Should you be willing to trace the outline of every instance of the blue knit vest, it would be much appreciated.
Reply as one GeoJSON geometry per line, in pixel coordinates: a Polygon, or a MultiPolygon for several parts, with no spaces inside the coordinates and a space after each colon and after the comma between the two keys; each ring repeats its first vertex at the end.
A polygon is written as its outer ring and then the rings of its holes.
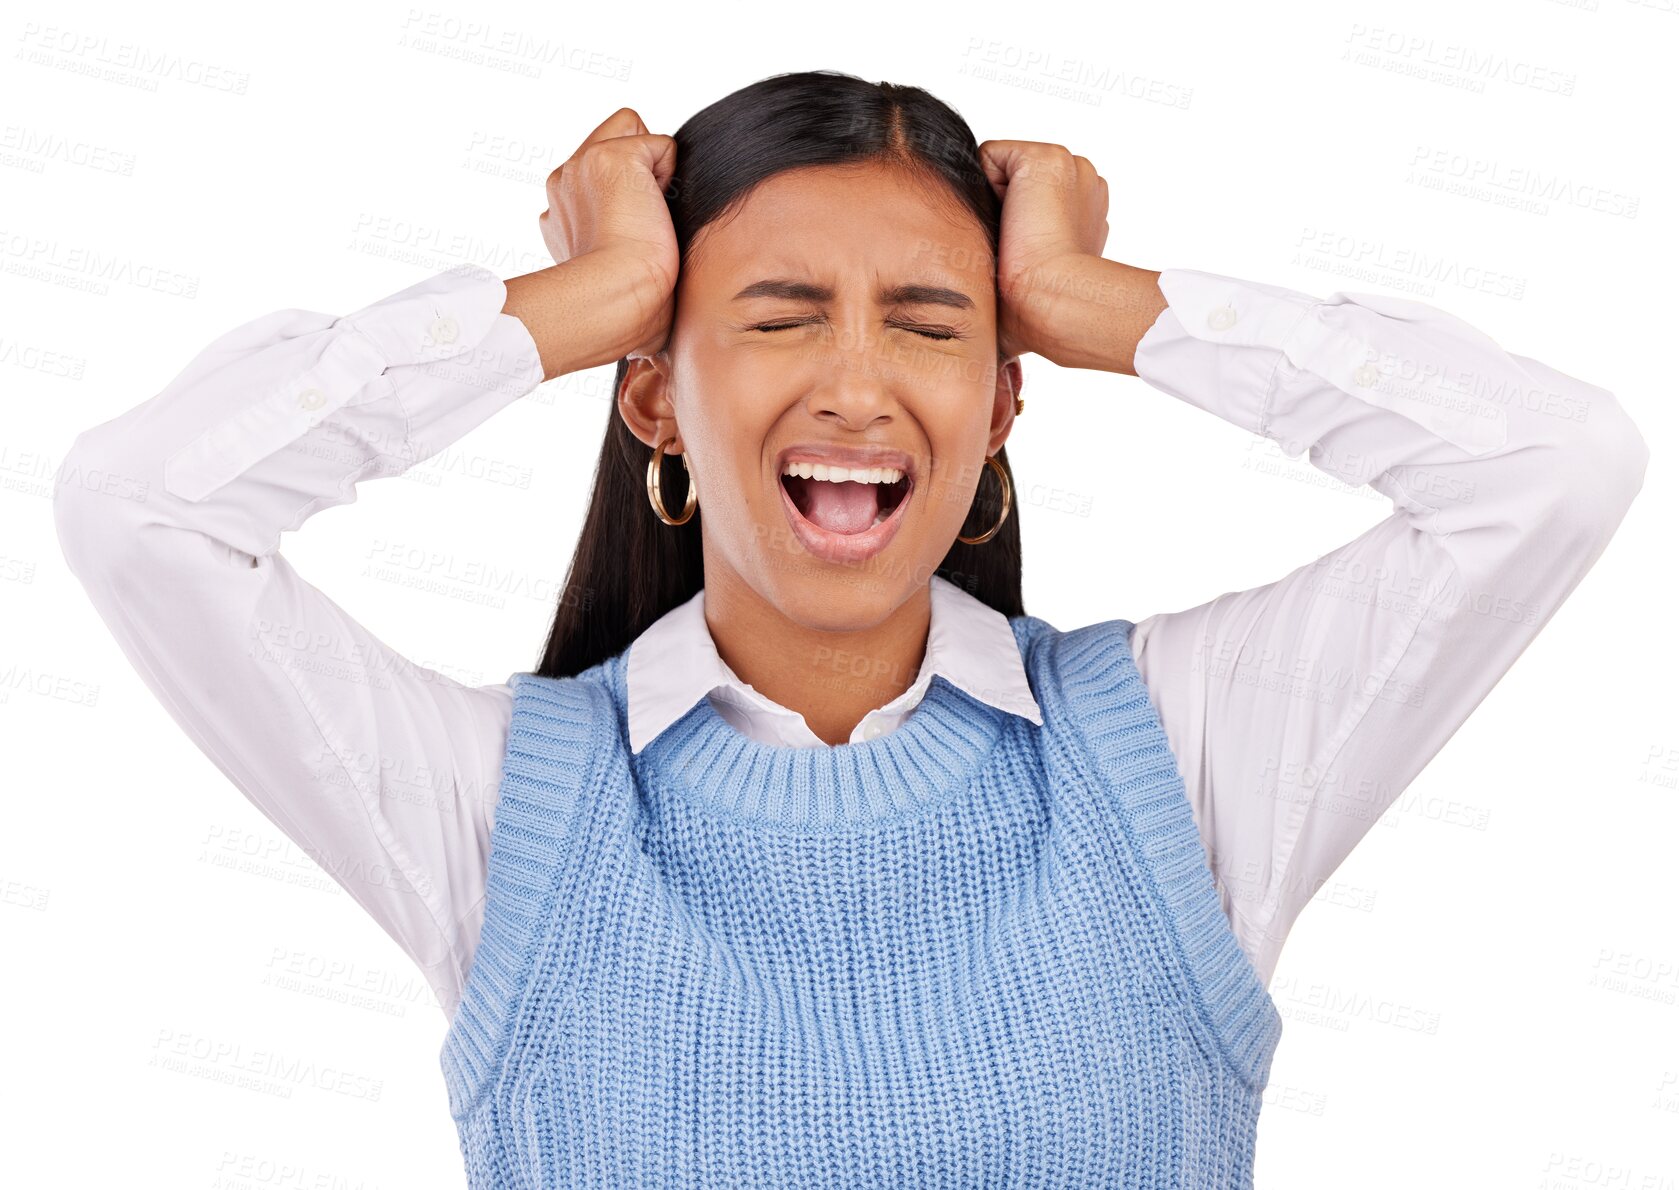
{"type": "Polygon", "coordinates": [[[868,741],[818,748],[777,747],[741,734],[705,698],[636,755],[627,745],[625,651],[570,679],[515,674],[513,713],[492,832],[482,936],[440,1058],[472,1190],[568,1187],[1252,1187],[1257,1121],[1282,1018],[1224,917],[1174,757],[1130,651],[1131,621],[1111,620],[1063,633],[1035,616],[1010,618],[1045,724],[990,707],[938,676],[899,729],[868,741]]]}

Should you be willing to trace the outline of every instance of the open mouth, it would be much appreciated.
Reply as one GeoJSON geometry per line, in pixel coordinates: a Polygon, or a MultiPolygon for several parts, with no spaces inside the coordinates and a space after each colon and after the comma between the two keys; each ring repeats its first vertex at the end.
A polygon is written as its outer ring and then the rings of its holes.
{"type": "Polygon", "coordinates": [[[838,478],[841,474],[855,477],[863,471],[790,463],[780,479],[800,516],[828,532],[846,535],[861,533],[884,522],[909,494],[910,481],[907,475],[892,468],[874,468],[869,471],[870,479],[838,478]]]}
{"type": "Polygon", "coordinates": [[[809,553],[833,562],[860,562],[883,550],[891,542],[903,520],[914,484],[910,475],[902,469],[886,466],[854,468],[796,461],[785,464],[780,477],[784,505],[794,533],[809,553]]]}

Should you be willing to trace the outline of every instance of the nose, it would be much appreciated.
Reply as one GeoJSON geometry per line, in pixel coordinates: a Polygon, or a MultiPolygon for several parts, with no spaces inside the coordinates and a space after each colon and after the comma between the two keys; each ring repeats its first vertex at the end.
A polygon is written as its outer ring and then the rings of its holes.
{"type": "Polygon", "coordinates": [[[813,351],[806,408],[813,418],[855,430],[862,430],[878,423],[889,422],[898,410],[898,399],[891,369],[884,367],[878,357],[879,344],[863,333],[836,337],[813,351]]]}

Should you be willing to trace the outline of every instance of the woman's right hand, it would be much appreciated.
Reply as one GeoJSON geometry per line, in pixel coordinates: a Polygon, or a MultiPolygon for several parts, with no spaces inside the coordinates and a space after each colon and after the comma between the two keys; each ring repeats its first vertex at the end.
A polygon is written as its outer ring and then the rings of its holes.
{"type": "Polygon", "coordinates": [[[678,245],[664,194],[675,169],[676,147],[673,137],[650,133],[635,110],[625,107],[608,116],[546,180],[548,207],[538,216],[542,235],[557,265],[566,266],[567,286],[579,307],[600,314],[590,353],[596,363],[652,355],[666,345],[674,310],[674,292],[679,266],[678,245]]]}

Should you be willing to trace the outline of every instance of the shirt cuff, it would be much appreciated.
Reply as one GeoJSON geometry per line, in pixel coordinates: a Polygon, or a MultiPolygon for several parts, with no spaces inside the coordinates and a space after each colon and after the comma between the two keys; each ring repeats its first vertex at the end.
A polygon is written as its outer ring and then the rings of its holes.
{"type": "Polygon", "coordinates": [[[202,501],[262,460],[276,454],[343,407],[384,395],[384,387],[371,385],[390,367],[442,361],[471,351],[489,333],[505,303],[505,282],[485,267],[468,264],[434,275],[329,324],[306,367],[288,370],[271,390],[211,427],[170,455],[164,465],[164,487],[189,503],[202,501]]]}
{"type": "Polygon", "coordinates": [[[1457,318],[1425,303],[1384,295],[1337,292],[1326,300],[1298,290],[1190,269],[1163,270],[1158,281],[1173,321],[1162,315],[1139,343],[1136,368],[1144,379],[1185,396],[1228,420],[1268,437],[1270,407],[1281,362],[1316,376],[1344,395],[1403,416],[1470,455],[1485,455],[1508,442],[1508,417],[1498,404],[1464,386],[1464,378],[1453,375],[1441,348],[1452,338],[1474,338],[1482,351],[1491,341],[1457,318]],[[1251,349],[1217,353],[1193,367],[1180,348],[1183,334],[1200,344],[1251,349]]]}
{"type": "Polygon", "coordinates": [[[1133,368],[1145,382],[1255,434],[1265,434],[1264,417],[1285,341],[1317,299],[1297,291],[1190,269],[1161,270],[1157,283],[1168,304],[1138,342],[1133,368]]]}
{"type": "Polygon", "coordinates": [[[460,355],[485,338],[506,302],[505,282],[491,270],[475,264],[464,264],[427,278],[340,319],[334,327],[347,327],[374,343],[388,366],[428,363],[460,355]]]}

